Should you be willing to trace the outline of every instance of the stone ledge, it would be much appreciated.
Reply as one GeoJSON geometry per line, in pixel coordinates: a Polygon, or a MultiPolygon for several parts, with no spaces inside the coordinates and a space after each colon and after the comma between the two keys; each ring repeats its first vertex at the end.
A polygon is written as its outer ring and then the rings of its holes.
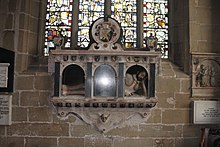
{"type": "Polygon", "coordinates": [[[55,106],[60,107],[77,107],[75,108],[83,107],[92,108],[90,107],[97,108],[151,108],[155,106],[157,102],[157,99],[155,98],[145,99],[147,98],[140,99],[136,98],[132,99],[121,98],[113,99],[101,99],[95,98],[97,99],[89,98],[76,98],[74,99],[73,97],[67,98],[57,97],[53,97],[51,101],[55,106]]]}

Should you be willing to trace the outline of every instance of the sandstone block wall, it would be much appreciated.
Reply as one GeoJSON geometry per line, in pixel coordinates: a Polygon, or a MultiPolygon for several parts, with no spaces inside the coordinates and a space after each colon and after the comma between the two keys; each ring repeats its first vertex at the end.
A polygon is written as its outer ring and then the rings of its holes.
{"type": "Polygon", "coordinates": [[[136,126],[126,126],[114,129],[104,134],[101,133],[91,126],[84,123],[76,117],[71,116],[66,120],[62,120],[57,117],[56,111],[52,106],[50,102],[51,82],[51,77],[45,72],[28,72],[17,75],[15,79],[16,83],[13,98],[12,125],[8,126],[0,126],[0,147],[27,147],[48,146],[52,147],[56,146],[73,147],[148,147],[170,146],[168,147],[198,146],[201,133],[200,129],[204,127],[209,127],[211,126],[198,125],[194,125],[191,123],[190,92],[190,77],[181,71],[176,66],[169,62],[162,62],[162,67],[160,75],[157,77],[156,88],[156,95],[159,101],[156,107],[152,109],[152,114],[149,120],[136,126]]]}

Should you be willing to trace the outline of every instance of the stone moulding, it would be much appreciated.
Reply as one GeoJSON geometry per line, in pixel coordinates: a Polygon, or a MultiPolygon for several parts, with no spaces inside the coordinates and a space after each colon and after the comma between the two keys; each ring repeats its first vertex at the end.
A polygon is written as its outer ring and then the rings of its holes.
{"type": "Polygon", "coordinates": [[[148,120],[151,114],[151,113],[150,109],[144,109],[136,108],[132,109],[124,108],[123,109],[119,108],[97,108],[91,107],[93,108],[83,107],[57,107],[57,109],[58,117],[63,120],[68,119],[69,115],[73,115],[82,121],[86,124],[91,125],[96,128],[96,129],[102,133],[106,133],[115,128],[118,128],[128,126],[132,126],[137,125],[144,122],[148,120]]]}
{"type": "Polygon", "coordinates": [[[82,121],[86,124],[92,125],[94,127],[99,131],[103,133],[106,133],[111,130],[115,128],[127,126],[137,125],[140,123],[146,122],[149,118],[151,113],[151,109],[155,107],[157,103],[157,99],[153,98],[147,99],[126,99],[122,98],[114,99],[93,99],[89,98],[83,99],[76,99],[57,97],[53,97],[51,101],[55,107],[56,105],[57,114],[60,119],[67,120],[70,115],[72,115],[76,117],[82,121]]]}
{"type": "Polygon", "coordinates": [[[192,78],[192,97],[199,97],[216,98],[220,96],[220,54],[214,53],[192,53],[192,72],[191,70],[192,78]]]}

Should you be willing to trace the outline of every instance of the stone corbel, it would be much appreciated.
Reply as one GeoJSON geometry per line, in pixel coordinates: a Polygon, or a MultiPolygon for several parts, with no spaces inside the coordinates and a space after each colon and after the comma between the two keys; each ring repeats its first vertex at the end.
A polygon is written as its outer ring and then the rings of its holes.
{"type": "Polygon", "coordinates": [[[106,133],[115,128],[118,128],[128,126],[132,126],[137,125],[143,122],[146,122],[149,118],[151,113],[150,109],[137,109],[137,110],[125,108],[123,109],[119,109],[117,108],[108,110],[100,108],[88,108],[90,109],[84,108],[74,108],[58,107],[57,110],[58,116],[62,119],[68,119],[69,115],[73,115],[85,123],[91,125],[96,128],[97,128],[97,130],[103,133],[106,133]]]}

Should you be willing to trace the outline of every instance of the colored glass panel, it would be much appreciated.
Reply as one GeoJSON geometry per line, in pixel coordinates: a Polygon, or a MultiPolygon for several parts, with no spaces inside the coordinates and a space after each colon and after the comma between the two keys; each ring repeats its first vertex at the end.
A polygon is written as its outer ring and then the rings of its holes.
{"type": "Polygon", "coordinates": [[[89,30],[91,25],[94,21],[100,17],[104,17],[104,0],[79,0],[79,12],[78,29],[78,46],[83,47],[87,47],[89,43],[90,39],[89,38],[89,30]]]}
{"type": "Polygon", "coordinates": [[[137,37],[136,32],[137,21],[136,0],[112,0],[111,7],[112,15],[110,15],[114,18],[121,24],[123,32],[122,44],[127,48],[136,47],[136,41],[137,37]]]}
{"type": "Polygon", "coordinates": [[[162,58],[168,58],[168,4],[167,0],[143,0],[143,27],[144,31],[143,36],[145,37],[149,37],[152,32],[153,36],[156,36],[158,40],[158,47],[161,51],[162,58]]]}
{"type": "Polygon", "coordinates": [[[46,23],[45,40],[44,54],[46,57],[49,53],[49,50],[55,48],[54,39],[59,36],[63,38],[63,46],[66,47],[70,47],[71,30],[72,18],[72,1],[74,0],[48,0],[47,5],[46,23]]]}
{"type": "MultiPolygon", "coordinates": [[[[64,42],[63,46],[67,48],[70,47],[71,34],[72,18],[73,0],[48,0],[47,5],[46,23],[45,40],[45,46],[44,51],[45,55],[48,55],[49,50],[55,47],[54,40],[57,36],[61,36],[64,38],[64,42]]],[[[143,0],[143,27],[143,37],[147,37],[151,34],[157,37],[158,41],[158,47],[161,51],[162,58],[168,58],[168,4],[167,0],[143,0]]],[[[122,42],[123,46],[127,48],[131,48],[136,47],[137,35],[136,28],[137,30],[137,7],[136,0],[111,0],[111,10],[112,12],[111,17],[115,18],[119,22],[122,27],[123,33],[122,42]]],[[[77,45],[80,47],[88,47],[90,39],[89,38],[89,30],[92,23],[97,19],[104,16],[104,8],[105,0],[79,0],[79,10],[78,14],[73,15],[78,15],[78,36],[77,45]]]]}

